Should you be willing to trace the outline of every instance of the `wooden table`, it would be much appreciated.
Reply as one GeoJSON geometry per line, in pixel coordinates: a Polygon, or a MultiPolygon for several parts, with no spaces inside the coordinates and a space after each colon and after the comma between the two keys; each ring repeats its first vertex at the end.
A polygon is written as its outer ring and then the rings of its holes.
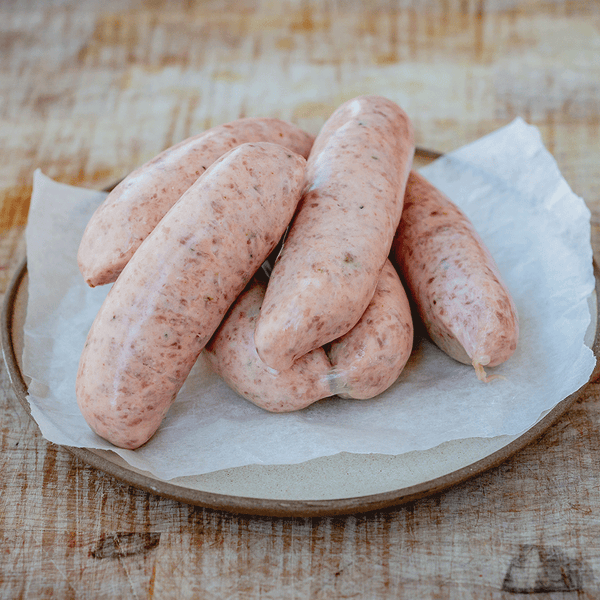
{"type": "MultiPolygon", "coordinates": [[[[520,117],[537,126],[573,190],[584,198],[592,212],[594,254],[600,252],[600,6],[586,1],[521,2],[505,0],[464,0],[385,2],[287,0],[283,2],[127,0],[53,2],[10,0],[0,3],[0,290],[5,291],[11,274],[24,255],[24,232],[33,171],[38,167],[54,179],[96,189],[109,184],[171,144],[205,128],[241,116],[277,116],[292,121],[314,133],[339,103],[361,93],[381,93],[399,102],[412,117],[420,145],[448,152],[520,117]]],[[[83,464],[63,449],[46,442],[16,400],[5,371],[0,372],[0,414],[2,448],[0,475],[0,597],[5,598],[332,598],[600,598],[600,386],[592,383],[583,398],[543,437],[495,469],[443,493],[404,506],[368,514],[335,518],[292,519],[237,516],[178,503],[131,488],[83,464]]]]}

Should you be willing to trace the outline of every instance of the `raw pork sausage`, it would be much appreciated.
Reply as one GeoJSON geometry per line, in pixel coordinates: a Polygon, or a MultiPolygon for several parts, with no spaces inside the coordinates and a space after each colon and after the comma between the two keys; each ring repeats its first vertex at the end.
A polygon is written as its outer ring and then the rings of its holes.
{"type": "Polygon", "coordinates": [[[277,372],[267,366],[257,354],[254,341],[254,332],[266,288],[265,282],[257,276],[238,298],[215,334],[205,348],[205,352],[213,368],[226,383],[238,394],[262,408],[272,412],[288,412],[302,409],[318,400],[332,395],[328,379],[331,365],[322,347],[318,348],[299,358],[288,370],[277,372]]]}
{"type": "Polygon", "coordinates": [[[415,171],[410,174],[407,186],[402,219],[393,244],[391,255],[406,283],[429,335],[440,348],[457,361],[473,365],[480,380],[488,381],[494,377],[486,377],[484,366],[496,366],[508,359],[516,349],[519,332],[517,313],[514,303],[487,248],[464,213],[441,192],[415,171]]]}
{"type": "Polygon", "coordinates": [[[298,357],[345,334],[357,323],[372,298],[401,216],[405,185],[414,155],[413,129],[409,118],[396,104],[382,97],[365,96],[346,102],[332,114],[317,137],[307,163],[305,191],[279,258],[274,267],[255,332],[256,348],[262,360],[276,370],[288,370],[298,357]]]}
{"type": "Polygon", "coordinates": [[[146,442],[156,431],[202,349],[215,331],[227,310],[274,247],[291,219],[301,194],[305,159],[274,143],[243,144],[222,157],[185,193],[138,249],[110,291],[91,328],[80,360],[76,389],[79,406],[91,429],[120,448],[135,448],[146,442]]]}
{"type": "Polygon", "coordinates": [[[413,327],[408,300],[398,276],[390,262],[386,261],[373,298],[364,314],[355,327],[341,338],[332,342],[327,350],[321,347],[313,350],[298,358],[289,369],[277,372],[267,366],[257,354],[254,339],[254,333],[265,291],[266,284],[257,277],[240,296],[204,350],[216,372],[239,394],[262,408],[274,412],[286,412],[299,410],[321,399],[335,394],[350,398],[368,399],[384,391],[398,378],[410,355],[413,339],[413,327]]]}
{"type": "Polygon", "coordinates": [[[377,285],[376,291],[366,311],[359,321],[348,333],[331,343],[328,354],[334,368],[335,389],[339,396],[361,399],[371,398],[383,392],[398,378],[410,356],[413,344],[413,324],[409,302],[404,288],[396,271],[388,259],[386,260],[377,285]]]}
{"type": "Polygon", "coordinates": [[[156,157],[127,176],[107,197],[91,218],[83,235],[78,254],[78,263],[85,280],[92,287],[113,282],[142,242],[171,207],[212,163],[232,148],[247,142],[270,142],[279,144],[307,158],[314,138],[292,124],[278,119],[268,118],[248,118],[238,120],[212,128],[201,134],[187,139],[161,153],[156,157]]]}

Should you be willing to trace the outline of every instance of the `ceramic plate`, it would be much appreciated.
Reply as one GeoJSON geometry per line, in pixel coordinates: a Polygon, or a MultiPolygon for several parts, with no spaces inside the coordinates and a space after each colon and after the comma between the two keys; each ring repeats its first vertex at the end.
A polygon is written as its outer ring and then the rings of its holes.
{"type": "MultiPolygon", "coordinates": [[[[398,456],[344,453],[292,465],[254,465],[223,470],[199,476],[179,478],[166,482],[149,473],[134,469],[118,456],[109,451],[64,447],[83,461],[137,488],[194,505],[241,513],[271,516],[312,516],[357,513],[400,504],[438,492],[498,465],[546,431],[585,391],[586,385],[560,402],[522,435],[491,438],[473,438],[449,442],[427,451],[412,452],[398,456]]],[[[28,284],[26,261],[23,261],[7,290],[2,315],[1,328],[4,360],[17,396],[26,411],[30,414],[27,398],[27,384],[21,369],[21,362],[28,284]]],[[[597,301],[600,285],[600,273],[595,264],[596,292],[594,299],[595,320],[589,332],[589,340],[595,355],[599,355],[600,343],[597,301]]],[[[439,153],[418,149],[415,163],[418,168],[438,157],[439,153]]],[[[589,380],[594,381],[600,373],[598,365],[589,380]]]]}

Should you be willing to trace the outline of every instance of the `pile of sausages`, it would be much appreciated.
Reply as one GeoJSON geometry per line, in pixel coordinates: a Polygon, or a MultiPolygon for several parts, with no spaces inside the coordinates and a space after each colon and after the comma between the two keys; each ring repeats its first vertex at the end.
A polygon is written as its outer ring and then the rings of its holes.
{"type": "Polygon", "coordinates": [[[239,394],[269,411],[293,411],[332,395],[366,399],[381,393],[398,379],[413,349],[413,324],[410,305],[399,272],[431,339],[455,360],[473,365],[480,380],[490,381],[483,368],[505,362],[515,350],[519,333],[516,308],[491,256],[466,216],[445,196],[411,168],[415,149],[412,122],[394,102],[379,96],[362,96],[344,103],[329,118],[315,139],[290,123],[276,119],[243,119],[212,128],[167,150],[123,179],[93,215],[83,235],[78,256],[80,270],[90,287],[115,282],[91,327],[80,361],[76,387],[78,406],[93,431],[119,447],[134,449],[145,443],[156,431],[202,350],[218,373],[239,394]],[[284,241],[269,279],[261,275],[260,267],[284,236],[284,241]]]}

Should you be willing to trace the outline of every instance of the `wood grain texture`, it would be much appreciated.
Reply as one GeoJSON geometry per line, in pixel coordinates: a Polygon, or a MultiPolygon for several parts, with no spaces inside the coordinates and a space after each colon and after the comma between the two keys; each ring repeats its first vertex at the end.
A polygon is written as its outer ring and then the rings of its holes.
{"type": "MultiPolygon", "coordinates": [[[[419,144],[446,152],[481,137],[520,116],[537,127],[572,189],[584,198],[591,210],[594,255],[600,257],[600,6],[586,1],[453,0],[348,2],[298,0],[178,1],[9,0],[0,3],[0,288],[3,292],[24,251],[24,233],[33,172],[37,167],[59,181],[96,188],[108,185],[171,144],[215,124],[243,116],[274,116],[290,120],[314,133],[339,103],[361,93],[381,93],[400,103],[413,119],[419,144]]],[[[497,468],[444,493],[398,508],[345,518],[290,519],[243,517],[188,506],[131,488],[83,464],[64,450],[46,442],[14,398],[5,370],[0,371],[0,549],[0,598],[15,598],[425,598],[483,599],[600,597],[600,387],[597,383],[543,438],[497,468]]]]}

